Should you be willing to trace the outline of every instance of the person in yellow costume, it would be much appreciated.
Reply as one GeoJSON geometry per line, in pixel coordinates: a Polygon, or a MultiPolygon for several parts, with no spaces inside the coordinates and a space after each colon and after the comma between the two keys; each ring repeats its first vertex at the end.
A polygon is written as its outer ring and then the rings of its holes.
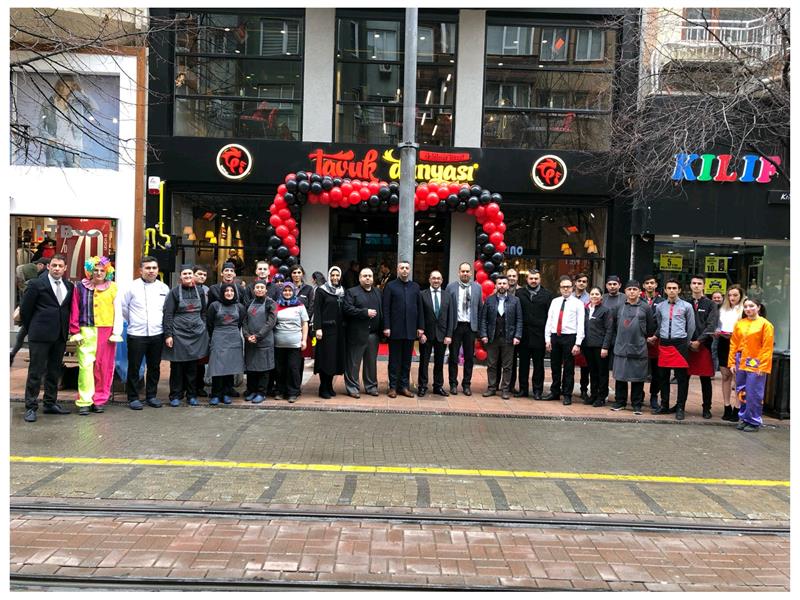
{"type": "Polygon", "coordinates": [[[116,343],[121,341],[122,319],[117,286],[113,279],[114,269],[109,258],[94,256],[85,261],[84,266],[86,277],[75,285],[70,318],[70,341],[78,342],[78,360],[79,368],[77,405],[80,415],[85,416],[90,412],[102,413],[110,395],[114,372],[116,343]]]}
{"type": "Polygon", "coordinates": [[[740,403],[738,429],[747,432],[755,432],[762,424],[762,413],[764,394],[767,375],[771,372],[774,337],[774,326],[761,315],[763,308],[759,301],[747,297],[743,304],[744,318],[736,322],[730,341],[730,349],[727,366],[735,373],[736,392],[740,403]]]}

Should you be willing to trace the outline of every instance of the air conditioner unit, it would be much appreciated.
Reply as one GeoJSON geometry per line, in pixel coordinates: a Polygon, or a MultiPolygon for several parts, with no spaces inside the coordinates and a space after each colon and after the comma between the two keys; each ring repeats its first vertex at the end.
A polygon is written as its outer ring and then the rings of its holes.
{"type": "Polygon", "coordinates": [[[384,73],[391,73],[392,71],[392,66],[394,65],[388,64],[380,64],[379,67],[379,72],[384,73]]]}

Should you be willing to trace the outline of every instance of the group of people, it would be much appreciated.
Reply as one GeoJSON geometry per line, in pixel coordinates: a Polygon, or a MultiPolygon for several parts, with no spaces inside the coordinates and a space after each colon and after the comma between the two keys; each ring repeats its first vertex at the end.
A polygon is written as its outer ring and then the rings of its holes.
{"type": "Polygon", "coordinates": [[[130,409],[162,406],[157,396],[161,359],[170,361],[169,404],[198,406],[207,373],[211,380],[210,405],[231,404],[237,376],[247,376],[246,400],[258,404],[270,396],[293,402],[300,396],[304,359],[313,356],[321,399],[335,397],[334,379],[342,374],[348,396],[379,395],[377,361],[381,339],[388,340],[388,397],[413,397],[410,372],[415,343],[420,344],[416,396],[428,395],[431,357],[433,362],[432,393],[446,397],[461,392],[470,397],[475,354],[486,353],[488,384],[482,396],[521,397],[572,403],[576,365],[580,368],[580,394],[583,402],[600,408],[608,402],[610,370],[615,380],[613,411],[625,409],[629,398],[635,415],[642,413],[648,379],[651,411],[684,419],[690,376],[700,377],[704,418],[710,418],[715,345],[722,374],[723,420],[736,421],[744,432],[758,430],[767,374],[771,371],[773,326],[761,315],[764,307],[733,284],[720,304],[704,295],[704,277],[692,276],[688,298],[681,298],[681,284],[672,278],[664,283],[664,296],[658,294],[656,277],[628,281],[623,289],[618,276],[608,276],[605,291],[591,286],[587,275],[561,276],[557,295],[542,287],[540,272],[530,269],[522,286],[514,268],[495,278],[495,291],[485,298],[468,262],[459,265],[458,279],[444,288],[442,272],[431,271],[426,290],[410,279],[411,264],[401,261],[380,290],[370,268],[359,269],[357,285],[345,287],[340,267],[330,267],[326,280],[315,272],[315,286],[305,283],[305,269],[296,264],[286,280],[278,274],[269,279],[269,262],[257,262],[255,278],[247,285],[236,277],[236,264],[225,262],[220,283],[206,287],[207,270],[203,266],[182,265],[179,284],[171,289],[158,279],[159,263],[148,255],[141,259],[140,277],[121,291],[113,280],[113,268],[106,257],[94,257],[85,263],[86,278],[75,284],[64,280],[65,257],[54,255],[43,275],[29,282],[20,307],[22,324],[29,336],[30,364],[26,389],[26,421],[35,421],[42,378],[45,384],[44,413],[68,414],[56,401],[58,376],[67,339],[78,343],[79,380],[77,406],[80,415],[103,412],[113,379],[115,346],[127,322],[128,366],[126,389],[130,409]],[[544,358],[549,351],[552,379],[549,394],[544,391],[544,358]],[[141,360],[146,359],[144,403],[140,400],[141,360]],[[677,400],[671,405],[671,382],[677,383],[677,400]],[[447,386],[444,377],[444,356],[448,355],[447,386]],[[731,404],[731,384],[734,377],[736,394],[731,404]]]}

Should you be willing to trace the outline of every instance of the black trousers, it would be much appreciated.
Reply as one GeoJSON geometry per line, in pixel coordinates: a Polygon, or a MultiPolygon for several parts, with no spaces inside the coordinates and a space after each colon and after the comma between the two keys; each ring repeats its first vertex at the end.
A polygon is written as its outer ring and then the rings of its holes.
{"type": "Polygon", "coordinates": [[[170,399],[183,399],[184,393],[187,398],[192,398],[196,396],[196,384],[197,360],[192,360],[188,361],[170,361],[170,370],[169,385],[170,389],[169,396],[170,399]]]}
{"type": "MultiPolygon", "coordinates": [[[[303,361],[300,348],[285,348],[275,347],[275,361],[274,378],[277,392],[285,397],[299,396],[302,379],[303,365],[303,361]]],[[[332,376],[328,376],[330,386],[332,382],[332,376]]],[[[324,375],[320,373],[320,381],[322,382],[324,375]]]]}
{"type": "Polygon", "coordinates": [[[551,338],[551,350],[550,354],[552,378],[551,392],[555,396],[571,396],[573,392],[574,382],[574,357],[571,351],[575,344],[576,334],[566,334],[558,335],[554,334],[551,338]],[[563,371],[563,381],[562,378],[562,369],[563,371]]]}
{"type": "Polygon", "coordinates": [[[57,400],[58,384],[63,362],[63,357],[66,344],[66,340],[59,340],[52,342],[29,342],[29,354],[30,360],[25,391],[25,399],[26,409],[38,410],[38,395],[44,378],[44,388],[43,403],[45,407],[52,406],[57,400]]]}
{"type": "Polygon", "coordinates": [[[608,396],[608,382],[609,378],[608,361],[608,357],[601,357],[601,347],[583,347],[582,351],[587,360],[590,379],[590,398],[592,401],[601,400],[606,400],[608,396]]]}
{"type": "Polygon", "coordinates": [[[128,368],[126,384],[126,391],[129,402],[139,399],[140,387],[139,374],[143,357],[146,362],[145,391],[145,398],[155,398],[157,394],[157,388],[160,378],[160,367],[163,345],[163,334],[152,336],[127,336],[127,354],[128,368]]]}
{"type": "Polygon", "coordinates": [[[198,392],[205,389],[205,367],[208,363],[208,356],[198,360],[196,379],[195,387],[198,392]]]}
{"type": "MultiPolygon", "coordinates": [[[[712,382],[710,376],[700,376],[701,391],[702,397],[702,403],[703,409],[707,409],[710,410],[712,403],[712,382]]],[[[687,379],[687,387],[688,385],[688,381],[692,379],[690,375],[687,379]]]]}
{"type": "Polygon", "coordinates": [[[458,366],[459,350],[463,348],[464,363],[463,368],[462,386],[470,386],[474,363],[474,354],[475,334],[471,329],[470,323],[466,322],[459,322],[456,326],[453,333],[448,361],[449,381],[451,387],[458,386],[458,366]]]}
{"type": "Polygon", "coordinates": [[[679,408],[684,409],[688,395],[688,387],[689,383],[688,368],[675,368],[659,367],[661,383],[661,405],[668,408],[670,400],[670,370],[674,371],[675,376],[677,383],[677,393],[678,395],[676,403],[679,408]]]}
{"type": "Polygon", "coordinates": [[[402,340],[390,339],[388,343],[389,347],[388,368],[389,384],[389,388],[396,390],[408,389],[410,386],[410,371],[414,340],[402,340]]]}
{"type": "Polygon", "coordinates": [[[584,367],[580,367],[580,387],[581,393],[588,392],[590,384],[590,370],[588,366],[584,367]]]}
{"type": "Polygon", "coordinates": [[[649,391],[651,398],[657,398],[661,390],[661,382],[660,369],[658,366],[658,358],[649,358],[650,374],[651,378],[650,381],[649,391]]]}
{"type": "Polygon", "coordinates": [[[425,344],[420,344],[420,357],[418,375],[418,387],[420,390],[427,389],[428,385],[428,369],[432,352],[434,357],[433,376],[433,389],[438,390],[442,389],[444,385],[444,362],[445,346],[443,342],[429,339],[425,344]]]}
{"type": "Polygon", "coordinates": [[[492,392],[498,389],[498,385],[495,382],[500,379],[499,389],[504,392],[509,392],[511,385],[510,376],[515,346],[507,342],[503,337],[498,335],[495,340],[486,345],[486,349],[488,354],[487,363],[487,373],[488,391],[492,392]]]}
{"type": "Polygon", "coordinates": [[[270,371],[247,371],[246,396],[254,393],[262,396],[266,396],[270,371]]]}
{"type": "Polygon", "coordinates": [[[521,393],[528,393],[529,389],[529,376],[531,361],[533,365],[533,372],[531,380],[532,387],[531,390],[534,394],[540,394],[543,392],[544,380],[544,369],[545,347],[530,347],[522,344],[519,348],[519,388],[521,393]]]}
{"type": "MultiPolygon", "coordinates": [[[[644,399],[644,381],[639,382],[630,382],[631,392],[631,402],[634,410],[641,410],[644,399]]],[[[615,403],[621,403],[623,406],[627,404],[628,396],[628,382],[616,380],[615,385],[615,403]]]]}
{"type": "Polygon", "coordinates": [[[213,376],[212,379],[211,397],[219,398],[221,400],[227,394],[227,390],[233,386],[234,374],[228,374],[230,375],[213,376]]]}

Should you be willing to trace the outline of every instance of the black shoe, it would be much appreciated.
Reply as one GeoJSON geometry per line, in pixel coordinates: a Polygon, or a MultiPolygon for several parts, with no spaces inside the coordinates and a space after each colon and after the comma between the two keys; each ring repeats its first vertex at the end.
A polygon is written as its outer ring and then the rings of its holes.
{"type": "Polygon", "coordinates": [[[457,395],[457,386],[450,386],[450,395],[457,395]]]}
{"type": "Polygon", "coordinates": [[[662,406],[658,406],[658,407],[652,410],[651,413],[655,415],[664,414],[668,414],[671,412],[669,408],[662,406]]]}
{"type": "Polygon", "coordinates": [[[746,432],[757,432],[759,428],[759,427],[749,424],[745,424],[745,425],[741,430],[741,431],[746,432]]]}
{"type": "Polygon", "coordinates": [[[596,399],[592,404],[593,407],[600,407],[605,406],[607,400],[603,399],[596,399]]]}
{"type": "Polygon", "coordinates": [[[100,414],[105,412],[104,407],[105,406],[93,404],[89,407],[90,412],[96,413],[100,414]]]}
{"type": "Polygon", "coordinates": [[[467,396],[471,396],[472,394],[470,386],[463,386],[462,391],[463,389],[463,394],[467,396]]]}
{"type": "Polygon", "coordinates": [[[594,405],[596,399],[590,396],[583,400],[583,404],[586,405],[594,405]]]}
{"type": "Polygon", "coordinates": [[[704,408],[702,414],[703,419],[710,419],[712,418],[712,414],[710,409],[708,408],[704,408]]]}
{"type": "Polygon", "coordinates": [[[427,395],[427,388],[418,388],[417,392],[417,396],[419,397],[423,397],[427,395]]]}
{"type": "Polygon", "coordinates": [[[43,413],[48,414],[56,414],[63,415],[70,414],[71,411],[62,407],[62,406],[57,403],[52,403],[54,404],[48,406],[44,406],[43,413]]]}
{"type": "Polygon", "coordinates": [[[674,405],[668,409],[668,412],[671,413],[676,413],[677,409],[677,405],[674,405]]]}
{"type": "Polygon", "coordinates": [[[542,400],[542,396],[541,392],[533,392],[532,397],[533,400],[541,401],[542,400]]]}
{"type": "Polygon", "coordinates": [[[488,390],[481,395],[484,397],[490,397],[496,395],[496,391],[490,389],[488,390]]]}
{"type": "Polygon", "coordinates": [[[680,408],[677,408],[675,412],[676,417],[675,418],[680,421],[684,420],[685,416],[684,410],[680,408]]]}
{"type": "Polygon", "coordinates": [[[572,403],[572,396],[570,395],[563,397],[562,405],[571,405],[572,403]]]}
{"type": "Polygon", "coordinates": [[[156,398],[146,398],[145,401],[147,405],[154,408],[158,408],[162,407],[162,402],[156,398]]]}
{"type": "Polygon", "coordinates": [[[81,406],[80,408],[79,406],[78,414],[81,416],[88,416],[90,412],[90,410],[88,406],[81,406]]]}
{"type": "Polygon", "coordinates": [[[540,399],[545,401],[556,400],[557,400],[561,397],[557,394],[553,394],[555,393],[551,392],[546,395],[541,397],[540,399]]]}
{"type": "Polygon", "coordinates": [[[738,423],[736,427],[739,430],[743,430],[747,425],[747,423],[743,421],[742,421],[738,423]]]}
{"type": "Polygon", "coordinates": [[[625,409],[627,403],[615,402],[614,403],[611,407],[611,410],[616,412],[625,409]]]}
{"type": "Polygon", "coordinates": [[[638,415],[636,416],[642,415],[642,407],[638,406],[640,407],[634,407],[633,410],[634,415],[638,415]]]}
{"type": "Polygon", "coordinates": [[[320,398],[325,399],[331,399],[332,397],[331,395],[325,392],[321,392],[318,394],[320,398]]]}
{"type": "Polygon", "coordinates": [[[527,390],[519,390],[518,392],[514,392],[513,395],[515,398],[524,397],[528,397],[528,395],[529,395],[527,390]]]}
{"type": "Polygon", "coordinates": [[[35,422],[37,419],[37,413],[36,409],[27,409],[24,416],[24,420],[27,422],[35,422]]]}
{"type": "Polygon", "coordinates": [[[366,393],[371,396],[375,396],[373,397],[379,396],[379,392],[376,390],[368,390],[366,393]]]}
{"type": "Polygon", "coordinates": [[[509,391],[503,391],[501,394],[501,398],[505,400],[510,399],[511,395],[510,395],[509,391]]]}
{"type": "Polygon", "coordinates": [[[433,394],[435,395],[439,395],[445,397],[449,396],[450,394],[443,388],[438,388],[433,390],[433,394]]]}
{"type": "Polygon", "coordinates": [[[580,398],[585,401],[589,400],[589,395],[588,390],[582,389],[580,393],[580,398]]]}

